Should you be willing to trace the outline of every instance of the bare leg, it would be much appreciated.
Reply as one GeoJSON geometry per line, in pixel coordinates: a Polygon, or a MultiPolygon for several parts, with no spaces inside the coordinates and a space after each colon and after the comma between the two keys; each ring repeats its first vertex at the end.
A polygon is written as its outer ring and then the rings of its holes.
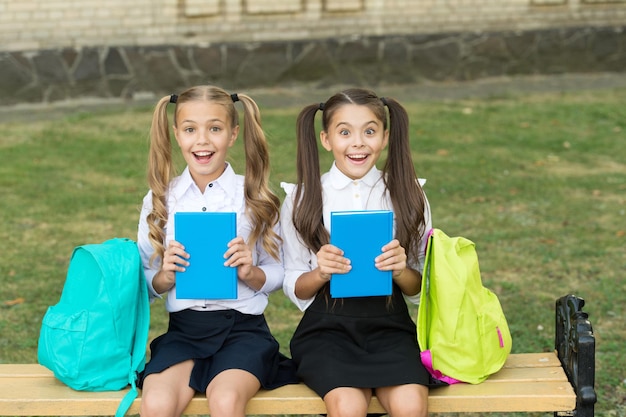
{"type": "Polygon", "coordinates": [[[260,383],[254,375],[246,371],[237,369],[231,369],[219,373],[211,382],[208,386],[206,392],[211,417],[244,417],[247,403],[257,392],[260,388],[260,383]]]}
{"type": "Polygon", "coordinates": [[[366,416],[368,406],[372,396],[371,389],[365,389],[349,387],[340,387],[332,390],[324,396],[324,400],[328,413],[328,417],[362,417],[366,416]]]}
{"type": "Polygon", "coordinates": [[[195,393],[193,389],[189,387],[188,383],[193,365],[193,361],[190,360],[177,364],[157,374],[151,374],[146,377],[143,384],[140,411],[141,417],[177,417],[181,415],[187,405],[191,400],[195,393]]]}
{"type": "Polygon", "coordinates": [[[426,417],[428,414],[428,387],[416,384],[407,384],[403,385],[377,388],[376,393],[377,397],[381,404],[388,413],[390,417],[426,417]]]}

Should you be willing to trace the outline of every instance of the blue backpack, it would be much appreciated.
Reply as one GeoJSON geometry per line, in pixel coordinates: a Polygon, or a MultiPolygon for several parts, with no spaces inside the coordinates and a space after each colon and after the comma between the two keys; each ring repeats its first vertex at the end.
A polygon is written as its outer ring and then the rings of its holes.
{"type": "Polygon", "coordinates": [[[144,369],[149,325],[149,299],[137,244],[130,239],[116,238],[97,244],[92,244],[76,247],[72,254],[63,290],[58,304],[49,307],[43,318],[38,347],[38,362],[51,370],[58,379],[75,390],[96,391],[114,391],[124,389],[130,384],[131,388],[118,407],[116,417],[123,416],[137,396],[136,375],[144,369]]]}

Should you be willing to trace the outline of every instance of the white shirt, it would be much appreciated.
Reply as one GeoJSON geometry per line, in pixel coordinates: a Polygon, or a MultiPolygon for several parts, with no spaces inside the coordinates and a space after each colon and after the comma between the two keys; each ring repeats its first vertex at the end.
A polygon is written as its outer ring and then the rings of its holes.
{"type": "MultiPolygon", "coordinates": [[[[329,230],[331,211],[359,210],[394,210],[389,196],[385,189],[381,171],[374,167],[361,179],[353,180],[343,174],[334,163],[330,171],[322,175],[321,179],[323,194],[323,218],[325,227],[329,230]]],[[[285,277],[283,285],[284,292],[303,312],[313,302],[314,297],[307,299],[299,299],[295,293],[295,285],[298,278],[303,274],[317,268],[317,257],[301,240],[293,224],[292,217],[295,193],[295,184],[281,183],[281,187],[285,190],[286,196],[281,209],[281,223],[284,249],[285,277]]],[[[424,251],[427,239],[425,232],[422,241],[419,246],[419,262],[408,266],[420,272],[423,268],[425,255],[424,251]]],[[[425,231],[431,230],[430,208],[426,200],[425,214],[425,231]]],[[[419,303],[419,293],[407,298],[414,303],[419,303]]],[[[424,184],[426,180],[420,180],[420,184],[424,184]]],[[[394,232],[396,224],[394,215],[394,232]]]]}
{"type": "MultiPolygon", "coordinates": [[[[165,230],[165,247],[175,236],[173,219],[176,212],[194,212],[207,211],[220,212],[229,211],[237,213],[237,235],[247,241],[252,229],[251,223],[245,212],[245,202],[243,189],[244,177],[235,173],[229,163],[220,178],[207,185],[203,194],[194,182],[187,167],[180,176],[173,179],[170,184],[167,201],[168,221],[165,230]]],[[[191,309],[203,311],[234,309],[246,314],[262,314],[268,302],[268,294],[280,288],[284,277],[284,269],[282,263],[282,247],[279,260],[274,259],[263,249],[260,239],[252,249],[253,263],[264,271],[267,278],[262,290],[256,291],[238,279],[238,299],[228,300],[176,299],[176,285],[167,292],[166,307],[169,312],[191,309]]],[[[156,259],[150,266],[150,258],[154,252],[148,237],[149,230],[146,218],[152,209],[152,194],[150,190],[144,198],[138,228],[138,245],[146,278],[151,294],[151,298],[162,297],[153,289],[152,280],[160,269],[160,259],[156,259]]],[[[280,226],[276,224],[274,230],[280,234],[280,226]]]]}

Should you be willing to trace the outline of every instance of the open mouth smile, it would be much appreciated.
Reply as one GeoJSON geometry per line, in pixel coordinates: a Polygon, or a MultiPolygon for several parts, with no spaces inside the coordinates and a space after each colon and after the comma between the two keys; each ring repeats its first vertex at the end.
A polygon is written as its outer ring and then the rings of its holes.
{"type": "Polygon", "coordinates": [[[347,155],[347,157],[350,161],[358,163],[364,162],[369,156],[368,154],[349,154],[351,155],[347,155]]]}
{"type": "Polygon", "coordinates": [[[205,163],[209,162],[215,153],[216,152],[206,151],[199,151],[195,152],[192,152],[192,153],[197,161],[201,163],[205,163]]]}

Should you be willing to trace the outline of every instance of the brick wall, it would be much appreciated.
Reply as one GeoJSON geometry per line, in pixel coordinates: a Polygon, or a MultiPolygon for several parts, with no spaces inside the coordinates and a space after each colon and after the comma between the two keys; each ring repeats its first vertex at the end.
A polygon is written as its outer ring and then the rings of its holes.
{"type": "Polygon", "coordinates": [[[623,25],[626,21],[626,0],[132,0],[0,0],[0,51],[19,51],[58,48],[78,48],[88,46],[140,46],[174,44],[178,45],[207,44],[218,42],[239,42],[319,39],[355,35],[376,35],[513,30],[522,31],[562,27],[601,26],[623,25]]]}

